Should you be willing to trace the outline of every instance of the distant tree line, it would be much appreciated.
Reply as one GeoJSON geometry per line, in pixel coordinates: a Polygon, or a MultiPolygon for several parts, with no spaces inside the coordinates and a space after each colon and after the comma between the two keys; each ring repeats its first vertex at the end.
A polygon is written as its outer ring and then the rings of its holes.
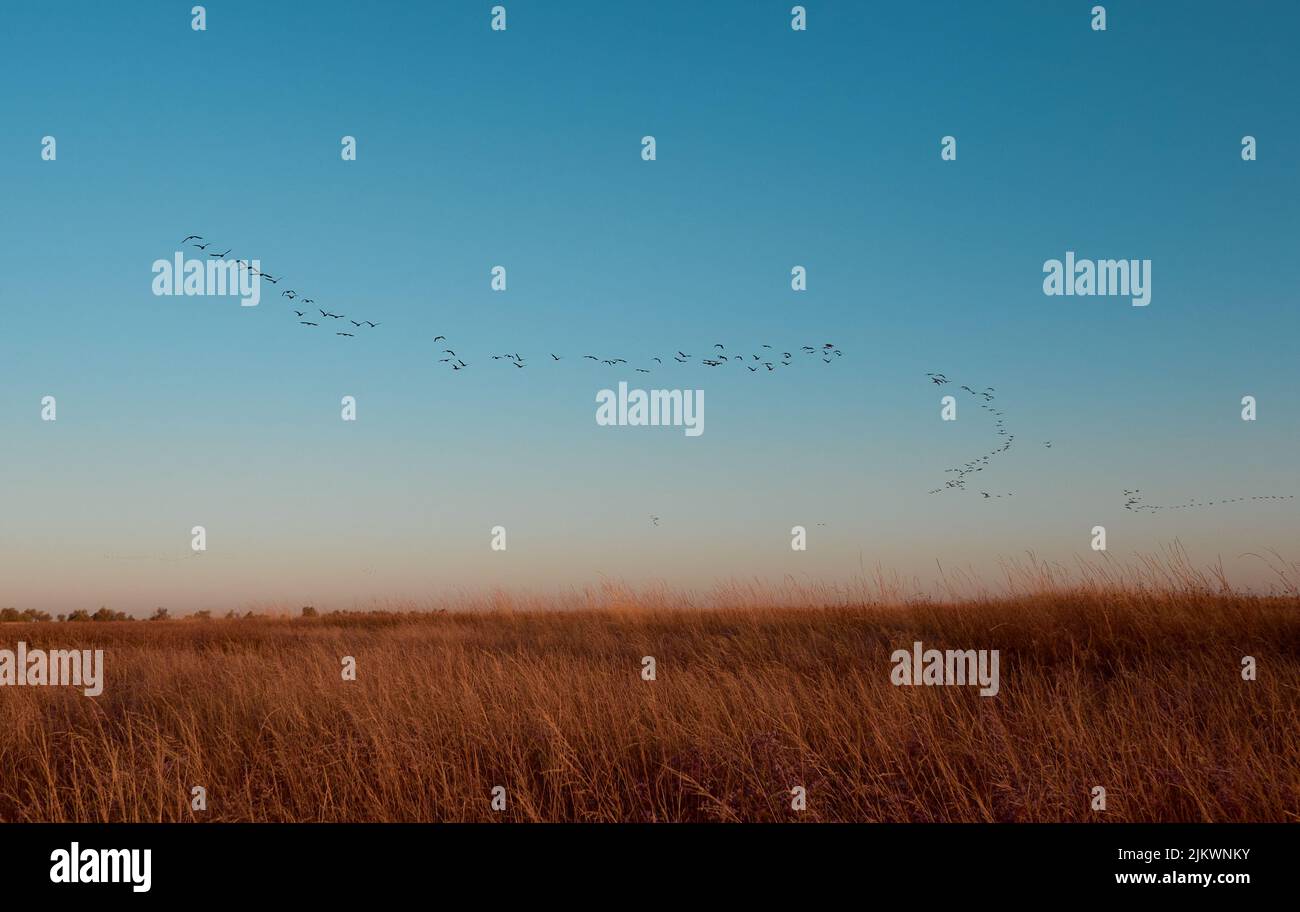
{"type": "MultiPolygon", "coordinates": [[[[79,609],[52,617],[49,613],[29,608],[20,611],[11,607],[0,608],[0,622],[48,622],[54,620],[61,622],[98,622],[131,621],[138,620],[122,611],[115,611],[103,606],[92,613],[84,609],[79,609]]],[[[147,619],[153,621],[164,621],[172,619],[168,609],[160,607],[147,619]]],[[[224,616],[228,620],[242,619],[251,619],[257,617],[252,610],[242,615],[234,610],[229,610],[224,616]]],[[[213,618],[210,610],[199,610],[190,615],[191,619],[207,621],[213,618]]],[[[320,617],[318,610],[310,605],[301,608],[301,616],[305,618],[320,617]]],[[[350,614],[350,612],[330,611],[328,615],[350,614]]],[[[365,612],[369,614],[386,614],[389,612],[365,612]]]]}

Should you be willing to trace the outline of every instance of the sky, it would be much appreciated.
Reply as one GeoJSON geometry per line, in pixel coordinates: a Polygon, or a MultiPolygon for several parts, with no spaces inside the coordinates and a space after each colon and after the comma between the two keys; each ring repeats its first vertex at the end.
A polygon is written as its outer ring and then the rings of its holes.
{"type": "Polygon", "coordinates": [[[206,31],[191,30],[190,3],[57,3],[7,8],[0,43],[0,315],[0,605],[60,612],[103,605],[135,613],[311,604],[328,609],[502,587],[544,591],[616,580],[700,588],[725,579],[843,580],[877,564],[910,576],[963,565],[996,580],[998,560],[1032,551],[1049,559],[1094,561],[1091,528],[1104,524],[1111,559],[1181,543],[1198,560],[1222,559],[1239,585],[1267,585],[1261,548],[1300,560],[1300,498],[1151,512],[1124,510],[1125,488],[1156,504],[1299,493],[1295,251],[1299,237],[1294,3],[1108,2],[1106,31],[1093,31],[1089,2],[807,3],[807,31],[791,30],[791,2],[627,3],[506,0],[507,30],[493,31],[488,1],[404,4],[209,2],[206,31]],[[284,278],[250,308],[229,297],[154,296],[152,266],[193,233],[284,278]],[[705,432],[596,424],[595,395],[618,384],[705,391],[705,432]],[[1082,258],[1150,259],[1152,299],[1044,296],[1043,263],[1070,250],[1082,258]],[[957,421],[941,421],[939,399],[960,384],[994,388],[1015,445],[964,491],[930,495],[954,467],[1002,442],[972,399],[959,399],[957,421]],[[756,373],[700,365],[717,341],[735,353],[834,344],[844,355],[756,373]],[[350,339],[297,323],[286,285],[331,311],[381,324],[350,339]],[[437,335],[470,366],[450,372],[437,335]],[[791,550],[792,526],[808,528],[807,551],[791,550]],[[1257,397],[1258,420],[1240,420],[1244,395],[1257,397]],[[507,267],[507,291],[490,288],[492,266],[507,267]],[[1242,136],[1256,136],[1258,160],[1242,161],[1242,136]],[[791,290],[792,266],[807,268],[807,291],[791,290]],[[357,421],[341,421],[340,400],[356,397],[357,421]],[[41,421],[42,397],[56,397],[57,421],[41,421]],[[193,526],[205,526],[207,551],[191,551],[193,526]],[[941,159],[941,137],[956,137],[957,160],[941,159]],[[581,359],[586,352],[630,361],[613,367],[581,359]],[[342,160],[341,137],[356,137],[356,160],[342,160]],[[57,159],[42,160],[42,137],[56,137],[57,159]],[[496,525],[506,528],[506,551],[489,547],[496,525]],[[645,135],[656,137],[656,160],[641,158],[645,135]],[[522,353],[524,370],[489,356],[522,353]]]}

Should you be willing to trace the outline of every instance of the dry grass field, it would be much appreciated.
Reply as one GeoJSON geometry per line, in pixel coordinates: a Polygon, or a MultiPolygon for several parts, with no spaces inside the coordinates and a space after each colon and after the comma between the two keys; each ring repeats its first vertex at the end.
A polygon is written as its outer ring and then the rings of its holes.
{"type": "Polygon", "coordinates": [[[103,648],[106,684],[98,699],[69,687],[0,687],[0,821],[1300,821],[1300,597],[1236,595],[1198,573],[1153,562],[1135,572],[1107,572],[1065,582],[1043,567],[1018,568],[1002,595],[898,600],[883,587],[733,587],[702,602],[663,591],[632,593],[613,587],[561,601],[563,610],[500,595],[450,611],[105,623],[0,624],[0,647],[103,648]],[[918,639],[928,647],[999,649],[1002,690],[985,699],[972,687],[893,687],[890,654],[918,639]],[[195,784],[207,788],[208,810],[194,813],[189,798],[195,784]],[[492,811],[489,792],[499,784],[507,789],[507,810],[492,811]],[[1090,788],[1107,789],[1107,811],[1090,810],[1090,788]],[[790,788],[807,788],[807,810],[791,811],[790,788]],[[342,681],[342,656],[356,657],[357,681],[342,681]],[[1258,680],[1241,679],[1244,655],[1258,659],[1258,680]],[[641,680],[641,658],[656,657],[657,680],[641,680]]]}

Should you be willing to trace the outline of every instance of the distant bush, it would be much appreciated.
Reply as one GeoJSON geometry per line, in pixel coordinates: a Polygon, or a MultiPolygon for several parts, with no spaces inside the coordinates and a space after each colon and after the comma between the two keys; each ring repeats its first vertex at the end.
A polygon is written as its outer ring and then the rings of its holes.
{"type": "Polygon", "coordinates": [[[169,620],[170,616],[168,610],[163,607],[159,607],[149,619],[152,621],[162,621],[169,620]]]}
{"type": "Polygon", "coordinates": [[[11,621],[26,621],[30,622],[35,621],[43,622],[51,620],[51,615],[45,612],[38,611],[34,609],[25,609],[21,611],[11,607],[0,608],[0,622],[11,621]]]}
{"type": "Polygon", "coordinates": [[[198,620],[211,620],[211,610],[199,610],[194,613],[193,617],[198,620]]]}
{"type": "Polygon", "coordinates": [[[319,612],[312,606],[304,606],[302,609],[302,617],[309,618],[317,617],[319,612]]]}
{"type": "Polygon", "coordinates": [[[131,619],[125,612],[115,611],[102,607],[90,616],[90,620],[106,622],[113,621],[126,621],[131,619]]]}

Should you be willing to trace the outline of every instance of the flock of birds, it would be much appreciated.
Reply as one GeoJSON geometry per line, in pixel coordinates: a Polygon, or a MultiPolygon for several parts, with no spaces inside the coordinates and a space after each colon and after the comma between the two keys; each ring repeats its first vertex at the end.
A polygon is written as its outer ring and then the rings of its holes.
{"type": "MultiPolygon", "coordinates": [[[[699,363],[712,369],[730,365],[742,366],[752,373],[771,372],[790,366],[797,357],[816,357],[829,365],[844,352],[833,343],[800,346],[797,351],[779,351],[770,344],[761,344],[759,352],[728,352],[724,344],[716,342],[707,356],[698,356],[699,363]]],[[[348,315],[313,306],[317,301],[293,288],[280,289],[280,296],[288,299],[300,324],[309,327],[319,327],[324,319],[347,320],[355,330],[376,328],[382,324],[369,320],[350,319],[348,315]],[[312,309],[299,310],[298,306],[312,309]]],[[[191,234],[180,241],[206,253],[211,259],[225,259],[232,250],[207,252],[214,244],[205,237],[191,234]]],[[[454,371],[462,371],[471,367],[460,354],[448,347],[440,352],[444,357],[437,359],[454,371]]],[[[246,259],[236,259],[240,269],[277,286],[283,278],[263,271],[246,259]]],[[[491,360],[507,363],[519,369],[525,369],[529,363],[524,356],[516,352],[490,355],[491,360]]],[[[588,360],[609,366],[628,365],[626,358],[601,356],[587,353],[577,360],[588,360]]],[[[652,373],[650,364],[665,365],[665,358],[656,356],[645,362],[647,366],[633,368],[638,373],[652,373]]],[[[689,363],[697,357],[679,350],[669,356],[676,363],[689,363]]],[[[558,363],[566,357],[551,352],[544,363],[558,363]]],[[[356,331],[336,331],[336,336],[353,338],[356,331]]],[[[446,336],[437,335],[433,342],[446,342],[446,336]]]]}
{"type": "MultiPolygon", "coordinates": [[[[791,365],[796,358],[818,358],[829,365],[844,352],[832,342],[819,345],[801,345],[797,351],[779,351],[770,344],[761,344],[759,352],[729,351],[723,343],[715,343],[707,356],[698,356],[698,363],[710,368],[740,365],[752,373],[773,372],[791,365]]],[[[989,387],[978,390],[967,385],[954,385],[976,399],[978,406],[992,417],[996,435],[1004,440],[1000,445],[960,465],[944,469],[945,473],[953,475],[943,486],[929,490],[929,495],[968,490],[968,481],[991,465],[994,458],[1009,451],[1015,439],[1006,426],[1005,413],[994,405],[996,389],[989,387]]],[[[1192,499],[1187,503],[1162,505],[1144,503],[1140,490],[1124,490],[1126,510],[1137,512],[1172,511],[1248,502],[1295,500],[1296,495],[1265,495],[1207,500],[1192,499]]],[[[355,330],[374,329],[382,324],[369,320],[358,320],[314,306],[316,301],[295,289],[285,287],[279,295],[288,299],[301,326],[320,327],[322,319],[347,320],[355,330]],[[298,310],[299,306],[313,309],[298,310]]],[[[225,259],[232,250],[207,252],[214,244],[203,236],[190,235],[180,241],[208,254],[208,258],[225,259]]],[[[283,278],[262,271],[249,260],[237,259],[239,268],[277,286],[283,278]]],[[[450,348],[445,348],[439,361],[454,371],[467,370],[471,366],[450,348]]],[[[491,360],[504,362],[518,369],[526,368],[529,362],[519,352],[490,355],[491,360]]],[[[579,358],[614,367],[628,364],[627,359],[586,353],[579,358]]],[[[954,384],[944,373],[926,373],[932,384],[942,387],[954,384]]],[[[679,350],[669,356],[677,363],[689,363],[697,357],[679,350]]],[[[979,494],[986,500],[1014,496],[1014,492],[993,493],[981,490],[979,494]]],[[[542,359],[544,363],[558,363],[567,357],[548,352],[550,360],[542,359]]],[[[353,338],[357,332],[337,331],[335,336],[353,338]]],[[[652,367],[633,367],[637,373],[652,373],[652,367]]],[[[645,363],[665,364],[664,358],[656,356],[645,363]]],[[[446,342],[446,336],[437,335],[433,342],[446,342]]],[[[1044,440],[1043,446],[1050,449],[1053,442],[1044,440]]],[[[656,516],[651,519],[657,527],[660,518],[656,516]]]]}
{"type": "MultiPolygon", "coordinates": [[[[381,324],[368,320],[355,320],[348,318],[346,314],[337,314],[317,307],[306,310],[297,310],[299,306],[306,307],[317,304],[315,300],[306,296],[295,289],[287,288],[280,291],[280,296],[288,299],[301,325],[312,327],[320,327],[319,320],[330,319],[338,320],[347,319],[355,330],[359,330],[363,327],[376,328],[381,324]],[[314,315],[320,313],[319,319],[314,315]]],[[[283,278],[262,271],[249,260],[237,259],[239,268],[274,285],[278,285],[283,278]]],[[[193,247],[205,252],[214,244],[202,236],[190,235],[181,241],[182,245],[188,243],[193,247]]],[[[206,255],[214,259],[224,259],[231,253],[231,249],[221,252],[211,252],[206,255]]],[[[357,333],[345,331],[336,331],[336,336],[353,338],[357,333]]]]}
{"type": "Polygon", "coordinates": [[[1124,490],[1125,500],[1124,508],[1134,512],[1151,511],[1149,512],[1170,511],[1247,502],[1295,500],[1295,495],[1264,495],[1247,497],[1225,498],[1217,500],[1201,500],[1193,497],[1188,503],[1165,505],[1145,504],[1140,489],[1124,490]]]}
{"type": "MultiPolygon", "coordinates": [[[[729,352],[723,343],[715,343],[708,355],[698,357],[698,363],[710,368],[716,368],[732,365],[742,366],[752,373],[775,372],[781,368],[790,366],[796,358],[818,358],[828,365],[843,355],[843,351],[833,343],[824,343],[820,346],[806,345],[798,347],[798,352],[780,351],[769,344],[761,344],[759,352],[729,352]]],[[[517,351],[490,355],[491,361],[500,361],[519,369],[525,369],[530,362],[517,351]]],[[[630,364],[626,358],[587,353],[575,358],[614,367],[630,364]]],[[[470,367],[456,351],[446,348],[440,352],[447,357],[438,359],[455,372],[470,367]]],[[[680,365],[697,361],[697,356],[678,350],[668,357],[680,365]]],[[[566,360],[566,356],[548,352],[549,358],[541,358],[542,362],[553,364],[566,360]]],[[[664,357],[654,356],[644,363],[664,366],[664,357]]],[[[647,366],[632,368],[637,373],[652,373],[653,368],[647,366]]],[[[445,342],[447,337],[441,335],[434,337],[434,342],[445,342]]]]}
{"type": "MultiPolygon", "coordinates": [[[[943,486],[930,490],[928,494],[939,494],[947,492],[968,490],[967,483],[978,473],[988,468],[994,458],[1009,451],[1016,437],[1007,429],[1004,410],[994,407],[996,389],[989,387],[979,390],[966,385],[954,385],[977,400],[977,404],[993,418],[997,436],[1003,441],[1000,445],[958,466],[945,469],[945,473],[954,475],[943,486]]],[[[932,384],[942,387],[954,384],[942,373],[927,373],[932,384]]],[[[985,500],[1014,496],[1014,492],[994,493],[986,491],[978,491],[985,500]]],[[[1051,449],[1052,441],[1044,441],[1044,446],[1051,449]]]]}
{"type": "MultiPolygon", "coordinates": [[[[1009,450],[1016,438],[1006,427],[1004,411],[994,406],[996,389],[989,387],[979,390],[966,385],[955,385],[942,373],[928,373],[927,376],[932,384],[942,387],[953,385],[976,399],[980,408],[988,412],[993,419],[996,434],[1004,440],[999,446],[958,466],[945,469],[945,473],[954,475],[943,486],[929,490],[929,495],[955,491],[968,491],[968,482],[989,467],[993,459],[1009,450]]],[[[1264,495],[1206,500],[1192,498],[1187,503],[1162,505],[1144,503],[1140,489],[1124,490],[1124,509],[1134,512],[1149,512],[1172,511],[1249,502],[1276,502],[1296,499],[1296,495],[1264,495]]],[[[1014,492],[996,493],[980,490],[979,494],[986,500],[1014,496],[1014,492]]],[[[1052,441],[1043,441],[1044,448],[1052,448],[1052,441]]]]}

